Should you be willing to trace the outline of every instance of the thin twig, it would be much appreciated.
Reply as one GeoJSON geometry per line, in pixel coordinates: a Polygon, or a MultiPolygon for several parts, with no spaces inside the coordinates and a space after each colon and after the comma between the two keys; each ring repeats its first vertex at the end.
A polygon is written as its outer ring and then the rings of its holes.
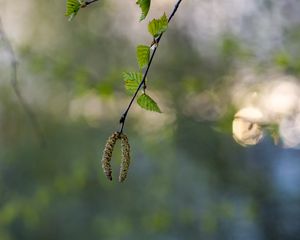
{"type": "MultiPolygon", "coordinates": [[[[119,123],[121,124],[119,133],[120,132],[121,134],[123,131],[127,116],[130,109],[138,93],[143,85],[145,85],[146,79],[154,57],[157,51],[158,46],[161,39],[163,35],[163,33],[161,33],[155,41],[156,46],[153,51],[151,55],[150,59],[145,72],[143,76],[142,80],[135,92],[127,108],[120,118],[119,123]]],[[[168,22],[170,22],[174,16],[177,11],[179,6],[182,1],[183,0],[178,0],[173,10],[168,19],[168,22]]]]}
{"type": "Polygon", "coordinates": [[[91,0],[89,1],[85,1],[83,5],[82,6],[83,8],[86,7],[91,4],[98,1],[99,0],[91,0]]]}
{"type": "Polygon", "coordinates": [[[24,111],[27,115],[38,138],[41,146],[45,146],[46,142],[44,136],[44,135],[40,127],[36,117],[34,113],[30,107],[26,102],[21,93],[18,82],[18,64],[15,53],[9,40],[6,35],[0,19],[0,38],[3,42],[10,56],[11,60],[11,77],[10,82],[18,100],[24,111]]]}

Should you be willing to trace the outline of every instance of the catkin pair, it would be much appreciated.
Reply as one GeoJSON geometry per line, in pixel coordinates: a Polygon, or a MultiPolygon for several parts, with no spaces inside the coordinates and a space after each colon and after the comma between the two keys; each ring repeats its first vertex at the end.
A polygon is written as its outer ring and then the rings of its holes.
{"type": "Polygon", "coordinates": [[[101,161],[103,170],[107,178],[111,181],[112,181],[112,173],[111,160],[114,147],[116,143],[119,138],[121,141],[121,153],[122,153],[120,170],[119,177],[119,182],[123,182],[126,178],[127,176],[130,163],[130,147],[128,139],[126,135],[122,133],[114,132],[108,139],[105,146],[103,153],[102,159],[101,161]]]}

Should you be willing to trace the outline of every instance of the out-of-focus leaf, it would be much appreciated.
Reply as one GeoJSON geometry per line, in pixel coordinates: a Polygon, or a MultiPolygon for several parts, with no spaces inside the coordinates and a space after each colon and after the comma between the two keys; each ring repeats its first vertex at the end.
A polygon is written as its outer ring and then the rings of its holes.
{"type": "Polygon", "coordinates": [[[161,113],[161,111],[156,102],[149,96],[145,94],[143,94],[137,99],[137,104],[138,102],[139,106],[147,110],[156,112],[161,113]]]}
{"type": "Polygon", "coordinates": [[[275,61],[276,65],[280,66],[281,67],[285,68],[289,67],[289,66],[291,62],[290,56],[286,53],[283,52],[278,54],[275,57],[275,61]]]}
{"type": "Polygon", "coordinates": [[[279,128],[278,124],[269,124],[264,127],[265,130],[269,133],[273,140],[275,145],[278,145],[280,141],[280,137],[279,128]]]}
{"type": "Polygon", "coordinates": [[[159,35],[167,30],[168,26],[168,20],[166,15],[164,12],[164,15],[159,19],[154,19],[150,22],[148,26],[148,30],[153,37],[155,38],[159,36],[159,35]]]}
{"type": "Polygon", "coordinates": [[[225,114],[218,120],[213,128],[215,131],[224,133],[231,134],[232,132],[232,123],[234,119],[234,116],[236,112],[237,111],[235,107],[231,106],[229,106],[225,114]]]}
{"type": "Polygon", "coordinates": [[[143,77],[142,74],[143,73],[135,72],[124,72],[123,74],[123,78],[125,82],[125,86],[126,90],[130,93],[134,93],[138,87],[141,82],[143,77]]]}
{"type": "Polygon", "coordinates": [[[140,22],[141,21],[145,19],[149,11],[151,3],[151,0],[137,0],[136,4],[138,4],[141,9],[142,13],[140,18],[140,22]]]}
{"type": "Polygon", "coordinates": [[[139,66],[141,69],[146,66],[147,66],[149,62],[150,52],[150,47],[145,45],[140,45],[138,46],[137,47],[136,53],[137,55],[137,59],[139,66]]]}

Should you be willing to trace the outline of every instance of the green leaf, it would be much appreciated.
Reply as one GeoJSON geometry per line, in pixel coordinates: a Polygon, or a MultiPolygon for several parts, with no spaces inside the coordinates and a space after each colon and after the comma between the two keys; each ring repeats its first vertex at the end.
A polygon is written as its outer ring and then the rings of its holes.
{"type": "Polygon", "coordinates": [[[161,113],[161,111],[156,102],[149,96],[144,93],[145,94],[142,94],[137,100],[137,104],[138,102],[139,106],[147,110],[156,112],[161,113]]]}
{"type": "Polygon", "coordinates": [[[150,22],[148,26],[148,30],[153,37],[155,38],[159,36],[161,34],[167,30],[168,26],[168,20],[166,15],[164,12],[164,15],[159,19],[154,19],[150,22]]]}
{"type": "Polygon", "coordinates": [[[137,0],[136,4],[138,4],[141,9],[142,13],[140,18],[140,22],[141,21],[145,19],[149,11],[151,3],[151,0],[137,0]]]}
{"type": "Polygon", "coordinates": [[[71,21],[76,15],[80,9],[82,5],[82,2],[79,0],[67,0],[66,5],[66,9],[65,16],[68,16],[69,17],[69,21],[71,21]]]}
{"type": "Polygon", "coordinates": [[[136,55],[137,53],[137,59],[140,69],[141,69],[146,66],[148,65],[150,56],[150,47],[145,45],[141,45],[137,46],[136,55]]]}
{"type": "Polygon", "coordinates": [[[125,83],[125,87],[128,92],[134,94],[142,80],[143,76],[142,73],[136,72],[124,72],[123,74],[123,78],[125,83]]]}

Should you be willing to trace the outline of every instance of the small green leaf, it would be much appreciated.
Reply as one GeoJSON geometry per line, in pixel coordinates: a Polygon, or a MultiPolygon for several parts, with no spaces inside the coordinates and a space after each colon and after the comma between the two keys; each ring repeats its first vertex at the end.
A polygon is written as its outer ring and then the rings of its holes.
{"type": "Polygon", "coordinates": [[[155,38],[159,36],[161,34],[167,30],[168,26],[168,20],[166,15],[164,12],[164,15],[159,19],[154,19],[150,22],[148,26],[148,30],[153,37],[155,38]]]}
{"type": "Polygon", "coordinates": [[[80,9],[82,5],[82,2],[79,0],[67,0],[66,5],[66,9],[65,16],[68,16],[69,17],[69,21],[71,21],[76,15],[80,9]]]}
{"type": "Polygon", "coordinates": [[[140,69],[141,69],[148,65],[150,54],[150,47],[145,45],[140,45],[138,46],[137,47],[136,53],[137,55],[137,59],[140,69]]]}
{"type": "Polygon", "coordinates": [[[149,11],[151,3],[151,0],[137,0],[136,4],[138,4],[141,9],[142,13],[140,18],[140,22],[141,21],[145,19],[149,11]]]}
{"type": "Polygon", "coordinates": [[[144,93],[145,94],[142,94],[137,100],[137,104],[138,102],[139,106],[147,110],[156,112],[161,113],[161,111],[156,102],[149,96],[144,93]]]}
{"type": "Polygon", "coordinates": [[[124,72],[123,74],[123,78],[125,82],[125,87],[128,92],[133,94],[137,89],[142,80],[143,76],[142,73],[136,72],[124,72]]]}

